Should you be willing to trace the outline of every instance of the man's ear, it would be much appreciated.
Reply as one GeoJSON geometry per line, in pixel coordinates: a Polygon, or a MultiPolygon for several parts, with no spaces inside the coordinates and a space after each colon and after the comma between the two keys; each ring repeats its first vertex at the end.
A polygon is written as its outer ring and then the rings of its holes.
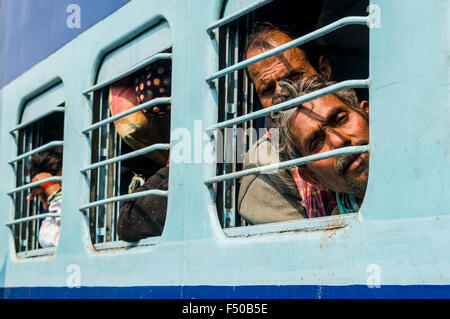
{"type": "Polygon", "coordinates": [[[325,190],[328,188],[320,182],[316,177],[314,173],[308,168],[303,166],[298,168],[299,174],[302,179],[310,184],[311,184],[316,187],[320,190],[325,190]]]}
{"type": "Polygon", "coordinates": [[[369,114],[369,102],[365,100],[360,103],[360,107],[368,116],[369,114]]]}
{"type": "Polygon", "coordinates": [[[324,56],[326,55],[321,55],[319,58],[318,64],[319,72],[323,77],[326,81],[330,81],[332,76],[332,69],[329,60],[324,56]]]}

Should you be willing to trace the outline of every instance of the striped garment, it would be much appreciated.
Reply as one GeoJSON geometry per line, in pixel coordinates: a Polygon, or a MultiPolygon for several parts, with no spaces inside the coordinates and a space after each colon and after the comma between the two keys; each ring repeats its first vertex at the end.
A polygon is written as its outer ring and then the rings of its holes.
{"type": "MultiPolygon", "coordinates": [[[[60,234],[60,217],[46,217],[42,222],[39,232],[39,241],[40,245],[44,248],[49,247],[53,247],[57,246],[59,240],[60,234]]],[[[48,201],[49,206],[47,211],[50,213],[56,213],[61,214],[62,198],[62,190],[60,189],[49,196],[48,201]]]]}
{"type": "Polygon", "coordinates": [[[330,216],[337,204],[332,194],[329,190],[319,190],[314,186],[302,180],[300,176],[298,170],[298,166],[293,169],[293,176],[295,181],[301,197],[304,201],[306,208],[308,214],[310,218],[328,216],[330,216]]]}

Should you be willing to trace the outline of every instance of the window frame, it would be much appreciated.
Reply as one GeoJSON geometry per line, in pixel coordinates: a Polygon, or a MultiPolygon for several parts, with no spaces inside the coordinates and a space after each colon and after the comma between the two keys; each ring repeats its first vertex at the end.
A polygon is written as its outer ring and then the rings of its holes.
{"type": "MultiPolygon", "coordinates": [[[[96,106],[101,108],[99,95],[104,95],[109,88],[111,84],[132,74],[159,60],[172,60],[172,53],[165,53],[173,48],[172,33],[167,20],[161,19],[153,25],[147,28],[131,39],[114,48],[102,57],[102,61],[97,68],[97,83],[86,89],[82,93],[91,103],[94,115],[96,106]],[[132,51],[158,36],[164,36],[165,32],[170,32],[170,38],[168,43],[153,45],[153,52],[141,60],[133,55],[128,60],[122,56],[122,62],[115,54],[122,54],[128,50],[132,51]],[[113,64],[113,71],[108,69],[105,77],[103,70],[105,63],[113,64]]],[[[80,172],[90,185],[91,181],[90,174],[93,170],[113,164],[120,164],[125,160],[137,157],[150,152],[163,150],[170,151],[170,142],[168,143],[156,143],[141,149],[122,154],[100,161],[92,163],[93,144],[90,148],[90,162],[83,166],[80,172]]],[[[149,107],[172,102],[172,97],[166,98],[156,98],[138,105],[133,108],[112,116],[111,117],[109,106],[107,111],[109,116],[94,123],[92,115],[89,126],[85,127],[82,132],[91,145],[92,139],[92,132],[108,125],[114,126],[114,121],[149,107]]],[[[169,191],[157,190],[150,190],[111,197],[94,201],[89,200],[79,207],[79,211],[84,215],[90,233],[89,209],[114,203],[119,207],[119,203],[126,200],[148,196],[161,196],[169,198],[169,191]]],[[[96,251],[108,251],[115,249],[155,245],[159,243],[161,236],[145,238],[136,243],[119,240],[116,233],[117,239],[99,243],[89,240],[96,251]]],[[[115,233],[116,224],[118,220],[119,208],[117,208],[116,217],[113,228],[110,232],[115,233]]],[[[117,139],[121,138],[116,131],[117,139]]],[[[87,197],[92,196],[88,192],[87,197]]],[[[105,142],[108,143],[108,137],[105,142]]],[[[96,230],[97,236],[98,226],[96,230]]]]}
{"type": "Polygon", "coordinates": [[[62,140],[53,140],[42,145],[37,139],[42,139],[42,134],[37,137],[31,136],[34,132],[29,133],[27,130],[34,130],[34,125],[38,125],[42,128],[35,129],[40,131],[44,130],[42,121],[57,113],[65,114],[65,89],[62,80],[58,78],[46,85],[43,85],[41,89],[23,98],[19,110],[18,124],[9,131],[11,137],[14,141],[16,146],[16,156],[8,161],[8,163],[12,169],[15,180],[15,187],[6,193],[12,200],[12,213],[13,219],[7,221],[5,225],[10,228],[16,256],[20,258],[25,258],[45,256],[52,256],[55,254],[57,247],[40,248],[39,239],[39,231],[41,226],[41,222],[47,217],[61,217],[61,214],[49,213],[43,213],[42,205],[39,203],[39,199],[35,198],[32,204],[27,201],[25,192],[32,188],[45,183],[55,181],[62,182],[63,176],[55,176],[36,182],[32,183],[26,171],[27,167],[26,162],[30,160],[32,156],[45,150],[54,147],[64,145],[64,128],[63,126],[62,140]],[[22,237],[22,231],[27,232],[26,241],[32,241],[32,248],[22,244],[20,238],[18,244],[15,239],[17,228],[19,228],[19,238],[22,237]],[[29,138],[33,139],[27,143],[30,149],[20,153],[21,148],[26,149],[27,145],[19,145],[21,140],[25,143],[29,138]],[[17,207],[18,201],[22,201],[22,207],[25,202],[25,213],[23,210],[19,212],[17,207]],[[30,228],[31,227],[31,239],[29,238],[30,228]],[[18,170],[20,170],[21,177],[18,176],[18,170]],[[24,246],[26,250],[21,250],[24,246]],[[39,112],[43,110],[41,114],[39,112]]]}
{"type": "MultiPolygon", "coordinates": [[[[345,227],[351,223],[362,219],[361,210],[357,213],[337,216],[331,216],[297,220],[293,221],[231,227],[227,228],[221,223],[224,234],[229,237],[246,237],[273,233],[301,231],[326,230],[345,227]]],[[[251,58],[220,68],[220,63],[218,71],[208,76],[205,80],[214,91],[221,86],[220,82],[248,66],[271,56],[281,53],[291,48],[311,41],[349,25],[365,25],[369,27],[371,16],[347,16],[293,40],[283,45],[267,51],[251,58]]],[[[217,202],[217,190],[220,189],[219,184],[232,179],[236,184],[236,179],[254,173],[260,173],[279,168],[287,168],[305,164],[327,158],[350,154],[370,153],[370,145],[363,146],[351,146],[279,163],[213,176],[205,179],[204,184],[211,190],[213,203],[217,218],[221,218],[217,202]]],[[[328,87],[264,109],[239,116],[211,125],[205,129],[204,133],[210,136],[216,134],[217,130],[229,128],[235,129],[237,125],[242,124],[267,115],[273,112],[280,111],[325,95],[347,88],[369,88],[370,73],[368,78],[363,80],[348,80],[342,81],[328,87]]],[[[209,25],[206,30],[212,41],[220,43],[220,39],[216,30],[227,26],[241,18],[252,13],[259,8],[274,1],[272,0],[259,0],[239,9],[209,25]]],[[[218,52],[216,58],[220,61],[220,57],[218,52]]],[[[221,163],[216,163],[217,170],[221,163]]],[[[215,96],[221,96],[219,91],[215,96]]],[[[219,106],[220,101],[216,101],[219,106]]],[[[218,139],[214,139],[215,144],[218,139]]]]}

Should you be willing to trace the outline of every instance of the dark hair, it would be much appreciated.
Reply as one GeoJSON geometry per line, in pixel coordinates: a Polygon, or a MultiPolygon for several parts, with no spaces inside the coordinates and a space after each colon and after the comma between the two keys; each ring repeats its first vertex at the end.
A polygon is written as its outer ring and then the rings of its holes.
{"type": "Polygon", "coordinates": [[[53,175],[57,175],[57,174],[62,168],[62,162],[63,146],[58,146],[48,149],[47,149],[32,156],[29,165],[28,170],[31,178],[38,174],[42,172],[47,172],[53,175]]]}
{"type": "MultiPolygon", "coordinates": [[[[285,34],[294,39],[298,38],[301,35],[295,31],[293,27],[277,25],[269,22],[256,22],[251,26],[249,35],[245,46],[242,55],[245,60],[248,50],[251,46],[255,46],[262,49],[269,50],[273,47],[267,46],[267,42],[262,40],[260,36],[261,33],[269,31],[277,31],[285,34]]],[[[324,53],[320,46],[310,41],[310,42],[297,46],[301,50],[305,53],[306,57],[312,66],[317,70],[319,65],[318,61],[320,56],[324,53]]]]}

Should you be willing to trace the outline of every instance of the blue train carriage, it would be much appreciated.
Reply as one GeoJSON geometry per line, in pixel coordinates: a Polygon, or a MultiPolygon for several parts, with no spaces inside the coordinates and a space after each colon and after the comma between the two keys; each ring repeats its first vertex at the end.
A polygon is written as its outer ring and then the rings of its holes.
{"type": "MultiPolygon", "coordinates": [[[[450,297],[449,241],[450,211],[449,50],[450,0],[371,0],[365,15],[347,16],[295,39],[286,46],[268,51],[254,59],[243,62],[239,54],[250,24],[260,12],[279,1],[255,0],[115,1],[117,6],[103,17],[81,32],[76,31],[76,9],[62,12],[64,25],[71,18],[76,37],[23,69],[3,56],[4,75],[11,70],[17,73],[0,89],[1,149],[0,171],[2,177],[0,200],[0,291],[3,298],[409,298],[450,297]],[[233,162],[219,163],[214,153],[220,151],[214,133],[225,128],[251,128],[272,109],[258,109],[256,96],[243,68],[255,61],[344,28],[350,25],[357,26],[367,38],[367,76],[344,80],[326,89],[328,93],[347,87],[368,89],[370,96],[370,142],[368,146],[337,150],[332,155],[366,152],[370,154],[369,184],[359,213],[248,226],[236,210],[236,194],[239,178],[249,173],[233,162]],[[136,151],[123,144],[112,123],[125,115],[111,115],[107,103],[109,86],[160,60],[170,61],[172,69],[171,95],[145,102],[128,113],[167,103],[171,103],[170,142],[151,145],[136,151]],[[164,196],[168,199],[167,215],[162,234],[131,243],[120,241],[115,230],[120,204],[131,196],[164,196]],[[63,181],[63,193],[60,240],[57,247],[43,248],[38,241],[39,226],[44,218],[56,216],[42,210],[38,202],[25,200],[30,188],[50,181],[63,181]],[[169,190],[128,194],[129,172],[135,170],[146,153],[171,148],[169,190]],[[62,176],[31,184],[26,168],[32,155],[54,146],[64,146],[62,176]],[[188,147],[187,160],[176,160],[181,145],[188,147]],[[185,144],[181,132],[190,134],[193,142],[185,144]],[[195,157],[210,151],[213,160],[195,157]]],[[[305,162],[304,158],[280,165],[294,166],[305,162]]],[[[237,154],[232,142],[226,151],[237,154]]],[[[83,5],[77,6],[83,19],[83,5]]],[[[316,160],[331,155],[322,153],[316,160]]],[[[31,61],[22,61],[24,68],[31,61]]]]}

